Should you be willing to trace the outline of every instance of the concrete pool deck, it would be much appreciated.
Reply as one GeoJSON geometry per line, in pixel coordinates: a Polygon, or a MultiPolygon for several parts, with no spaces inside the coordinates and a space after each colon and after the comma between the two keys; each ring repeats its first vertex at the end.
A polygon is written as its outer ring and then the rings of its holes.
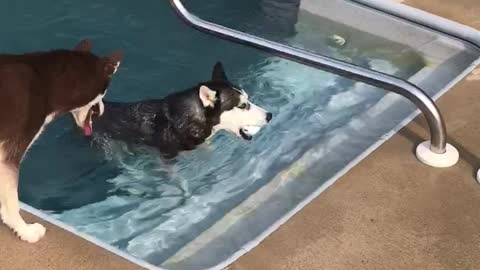
{"type": "MultiPolygon", "coordinates": [[[[478,269],[480,264],[480,185],[476,183],[473,176],[480,163],[480,105],[480,77],[478,72],[459,83],[439,100],[438,104],[446,119],[451,143],[458,147],[462,159],[455,167],[444,169],[433,169],[419,163],[413,154],[415,145],[427,137],[425,121],[420,116],[385,143],[254,249],[229,267],[230,270],[361,269],[478,269]]],[[[100,269],[137,269],[141,268],[62,229],[41,221],[48,229],[46,238],[34,245],[21,242],[4,226],[0,226],[0,270],[33,269],[100,269]]],[[[476,0],[408,0],[403,2],[427,11],[480,29],[480,2],[476,0]]],[[[33,221],[39,218],[23,213],[27,220],[33,221]]]]}

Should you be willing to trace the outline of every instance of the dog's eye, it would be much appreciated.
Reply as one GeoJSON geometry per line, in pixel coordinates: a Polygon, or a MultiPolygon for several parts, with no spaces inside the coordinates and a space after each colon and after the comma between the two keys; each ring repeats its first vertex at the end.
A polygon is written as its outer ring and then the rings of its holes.
{"type": "Polygon", "coordinates": [[[239,105],[238,108],[243,109],[247,109],[248,108],[248,104],[247,103],[243,103],[239,105]]]}

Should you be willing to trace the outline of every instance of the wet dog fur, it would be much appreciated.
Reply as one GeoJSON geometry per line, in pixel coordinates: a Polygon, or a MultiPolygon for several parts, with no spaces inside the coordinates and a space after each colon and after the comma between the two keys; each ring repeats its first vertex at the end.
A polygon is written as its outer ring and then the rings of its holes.
{"type": "Polygon", "coordinates": [[[250,140],[256,131],[272,119],[272,114],[254,104],[248,100],[248,94],[243,90],[228,80],[222,64],[218,62],[213,69],[211,80],[201,83],[196,86],[160,99],[128,103],[110,102],[105,102],[105,113],[100,117],[95,119],[93,123],[94,135],[122,141],[131,144],[142,144],[154,147],[167,159],[174,158],[180,151],[192,150],[217,132],[223,130],[236,135],[246,140],[250,140]]]}

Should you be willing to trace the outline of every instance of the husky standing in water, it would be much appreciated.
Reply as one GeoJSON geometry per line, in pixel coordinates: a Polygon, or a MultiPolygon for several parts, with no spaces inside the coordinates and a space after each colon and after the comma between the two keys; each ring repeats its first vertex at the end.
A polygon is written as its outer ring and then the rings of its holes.
{"type": "Polygon", "coordinates": [[[221,63],[217,63],[214,67],[211,80],[201,83],[194,87],[168,96],[162,99],[141,101],[129,103],[105,102],[105,108],[103,116],[93,120],[93,134],[132,144],[142,144],[154,147],[166,158],[173,158],[181,151],[192,150],[217,132],[223,130],[236,135],[246,140],[251,140],[253,135],[272,119],[272,114],[250,102],[246,92],[228,80],[221,63]]]}

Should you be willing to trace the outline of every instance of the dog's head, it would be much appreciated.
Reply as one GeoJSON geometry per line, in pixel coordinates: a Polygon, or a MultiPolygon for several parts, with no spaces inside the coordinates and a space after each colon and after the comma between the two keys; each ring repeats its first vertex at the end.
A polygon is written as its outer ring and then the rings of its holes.
{"type": "Polygon", "coordinates": [[[222,64],[219,61],[214,67],[212,75],[212,80],[200,85],[199,90],[199,97],[204,107],[212,112],[206,117],[213,117],[213,132],[224,130],[234,134],[246,140],[251,140],[253,136],[265,125],[272,119],[272,114],[264,109],[254,104],[249,100],[249,96],[244,90],[230,82],[226,75],[222,64]]]}
{"type": "Polygon", "coordinates": [[[70,111],[74,118],[77,125],[82,128],[85,135],[89,136],[93,134],[92,119],[93,115],[102,116],[104,109],[103,98],[106,94],[107,88],[113,75],[117,72],[119,66],[122,59],[122,52],[118,50],[106,57],[97,57],[91,53],[92,43],[87,40],[82,40],[73,50],[84,54],[83,61],[78,63],[80,70],[82,64],[84,65],[81,71],[83,76],[82,81],[74,92],[75,95],[82,98],[81,106],[79,106],[70,111]]]}

